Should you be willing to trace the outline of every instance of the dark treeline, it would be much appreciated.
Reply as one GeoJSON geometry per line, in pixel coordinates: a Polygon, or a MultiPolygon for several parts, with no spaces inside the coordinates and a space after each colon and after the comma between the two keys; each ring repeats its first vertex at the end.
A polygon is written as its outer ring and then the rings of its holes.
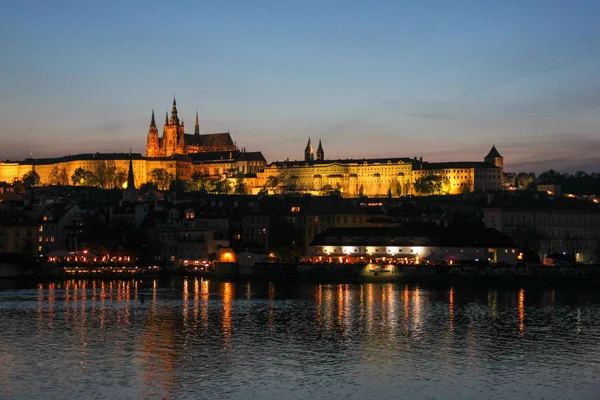
{"type": "Polygon", "coordinates": [[[582,171],[578,171],[573,174],[565,173],[561,173],[554,170],[549,170],[537,176],[533,173],[520,173],[516,175],[515,183],[518,188],[525,189],[535,189],[537,185],[548,184],[556,184],[562,186],[562,192],[577,195],[600,195],[600,174],[595,172],[589,174],[582,171]]]}

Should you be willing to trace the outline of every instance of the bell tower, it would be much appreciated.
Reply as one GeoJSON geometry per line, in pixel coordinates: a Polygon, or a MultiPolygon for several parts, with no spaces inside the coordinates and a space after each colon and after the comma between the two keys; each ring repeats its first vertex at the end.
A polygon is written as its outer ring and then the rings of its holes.
{"type": "Polygon", "coordinates": [[[314,159],[314,151],[313,146],[312,146],[310,137],[309,137],[307,145],[305,149],[305,161],[313,161],[314,159]]]}

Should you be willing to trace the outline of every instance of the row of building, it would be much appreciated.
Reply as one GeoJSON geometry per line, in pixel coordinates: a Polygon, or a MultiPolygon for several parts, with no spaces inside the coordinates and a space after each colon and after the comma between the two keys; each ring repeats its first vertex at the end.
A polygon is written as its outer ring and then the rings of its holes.
{"type": "Polygon", "coordinates": [[[141,196],[131,189],[120,191],[103,191],[93,188],[57,187],[36,188],[35,199],[23,197],[11,192],[0,194],[0,253],[37,253],[47,255],[57,251],[73,251],[105,249],[111,252],[128,249],[146,262],[164,264],[208,261],[222,248],[231,248],[235,252],[272,253],[284,260],[307,258],[314,262],[351,261],[386,258],[402,262],[470,262],[515,264],[524,254],[535,254],[540,258],[555,253],[572,254],[577,262],[590,263],[600,259],[600,205],[590,200],[552,196],[542,192],[512,192],[486,196],[474,194],[466,197],[360,198],[344,198],[338,195],[322,196],[296,195],[211,195],[190,193],[178,198],[170,198],[159,192],[150,192],[141,196]],[[123,239],[129,231],[131,243],[123,239]],[[115,237],[107,236],[101,232],[113,232],[115,237]]]}
{"type": "Polygon", "coordinates": [[[133,159],[133,170],[137,184],[141,185],[154,179],[153,171],[162,170],[172,179],[190,180],[195,175],[211,179],[232,179],[241,174],[245,176],[248,192],[255,194],[264,189],[272,193],[293,192],[320,194],[336,191],[347,197],[374,196],[391,196],[396,197],[413,194],[458,193],[501,190],[503,182],[503,158],[494,146],[482,161],[468,162],[429,162],[413,158],[326,159],[321,140],[315,155],[310,138],[302,161],[268,162],[260,151],[248,152],[238,147],[229,133],[200,134],[199,118],[197,113],[193,135],[185,132],[184,121],[179,119],[176,102],[174,98],[170,118],[168,112],[160,136],[153,110],[146,143],[146,154],[112,153],[91,153],[52,158],[27,159],[19,162],[0,162],[0,182],[11,182],[21,179],[31,171],[37,172],[42,185],[58,184],[67,185],[74,183],[72,178],[76,170],[81,169],[94,173],[104,168],[112,167],[122,182],[110,182],[116,186],[124,184],[129,160],[133,159]],[[418,186],[419,181],[437,181],[434,189],[418,186]]]}

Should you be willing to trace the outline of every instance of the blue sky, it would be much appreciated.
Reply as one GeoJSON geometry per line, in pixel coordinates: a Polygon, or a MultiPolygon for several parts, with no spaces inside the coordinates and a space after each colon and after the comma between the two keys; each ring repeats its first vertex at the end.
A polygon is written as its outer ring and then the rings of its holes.
{"type": "Polygon", "coordinates": [[[600,171],[600,30],[598,1],[353,1],[111,1],[2,1],[3,22],[0,26],[0,158],[21,159],[30,153],[42,157],[98,151],[143,151],[152,108],[161,123],[175,93],[179,111],[191,133],[195,112],[199,111],[202,133],[229,131],[240,146],[263,152],[269,161],[301,158],[307,138],[322,138],[327,158],[409,157],[420,156],[429,161],[480,160],[494,143],[505,158],[506,171],[542,171],[551,167],[561,171],[600,171]]]}

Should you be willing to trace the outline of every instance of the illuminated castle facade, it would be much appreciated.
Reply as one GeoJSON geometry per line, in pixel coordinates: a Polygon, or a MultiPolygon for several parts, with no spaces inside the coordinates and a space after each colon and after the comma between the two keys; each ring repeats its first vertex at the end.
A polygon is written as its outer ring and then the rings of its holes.
{"type": "Polygon", "coordinates": [[[268,165],[258,176],[258,186],[267,185],[277,181],[279,185],[270,189],[275,192],[285,190],[285,186],[293,186],[296,191],[318,194],[335,190],[347,197],[369,196],[373,197],[421,194],[415,187],[415,183],[422,179],[435,178],[443,183],[439,194],[456,194],[468,192],[497,191],[502,190],[503,180],[503,159],[494,145],[483,161],[467,162],[428,162],[415,158],[399,158],[347,159],[325,160],[322,142],[320,140],[316,155],[309,137],[304,153],[304,161],[292,161],[274,162],[268,165]]]}
{"type": "Polygon", "coordinates": [[[234,151],[238,150],[229,133],[218,133],[201,135],[198,116],[196,112],[195,129],[193,134],[189,134],[185,133],[184,121],[179,119],[176,104],[176,100],[174,98],[170,119],[167,111],[163,128],[162,137],[159,137],[158,129],[156,125],[154,111],[153,109],[149,131],[147,136],[146,153],[146,157],[152,158],[159,157],[169,157],[173,155],[185,155],[197,153],[211,152],[234,151]]]}

